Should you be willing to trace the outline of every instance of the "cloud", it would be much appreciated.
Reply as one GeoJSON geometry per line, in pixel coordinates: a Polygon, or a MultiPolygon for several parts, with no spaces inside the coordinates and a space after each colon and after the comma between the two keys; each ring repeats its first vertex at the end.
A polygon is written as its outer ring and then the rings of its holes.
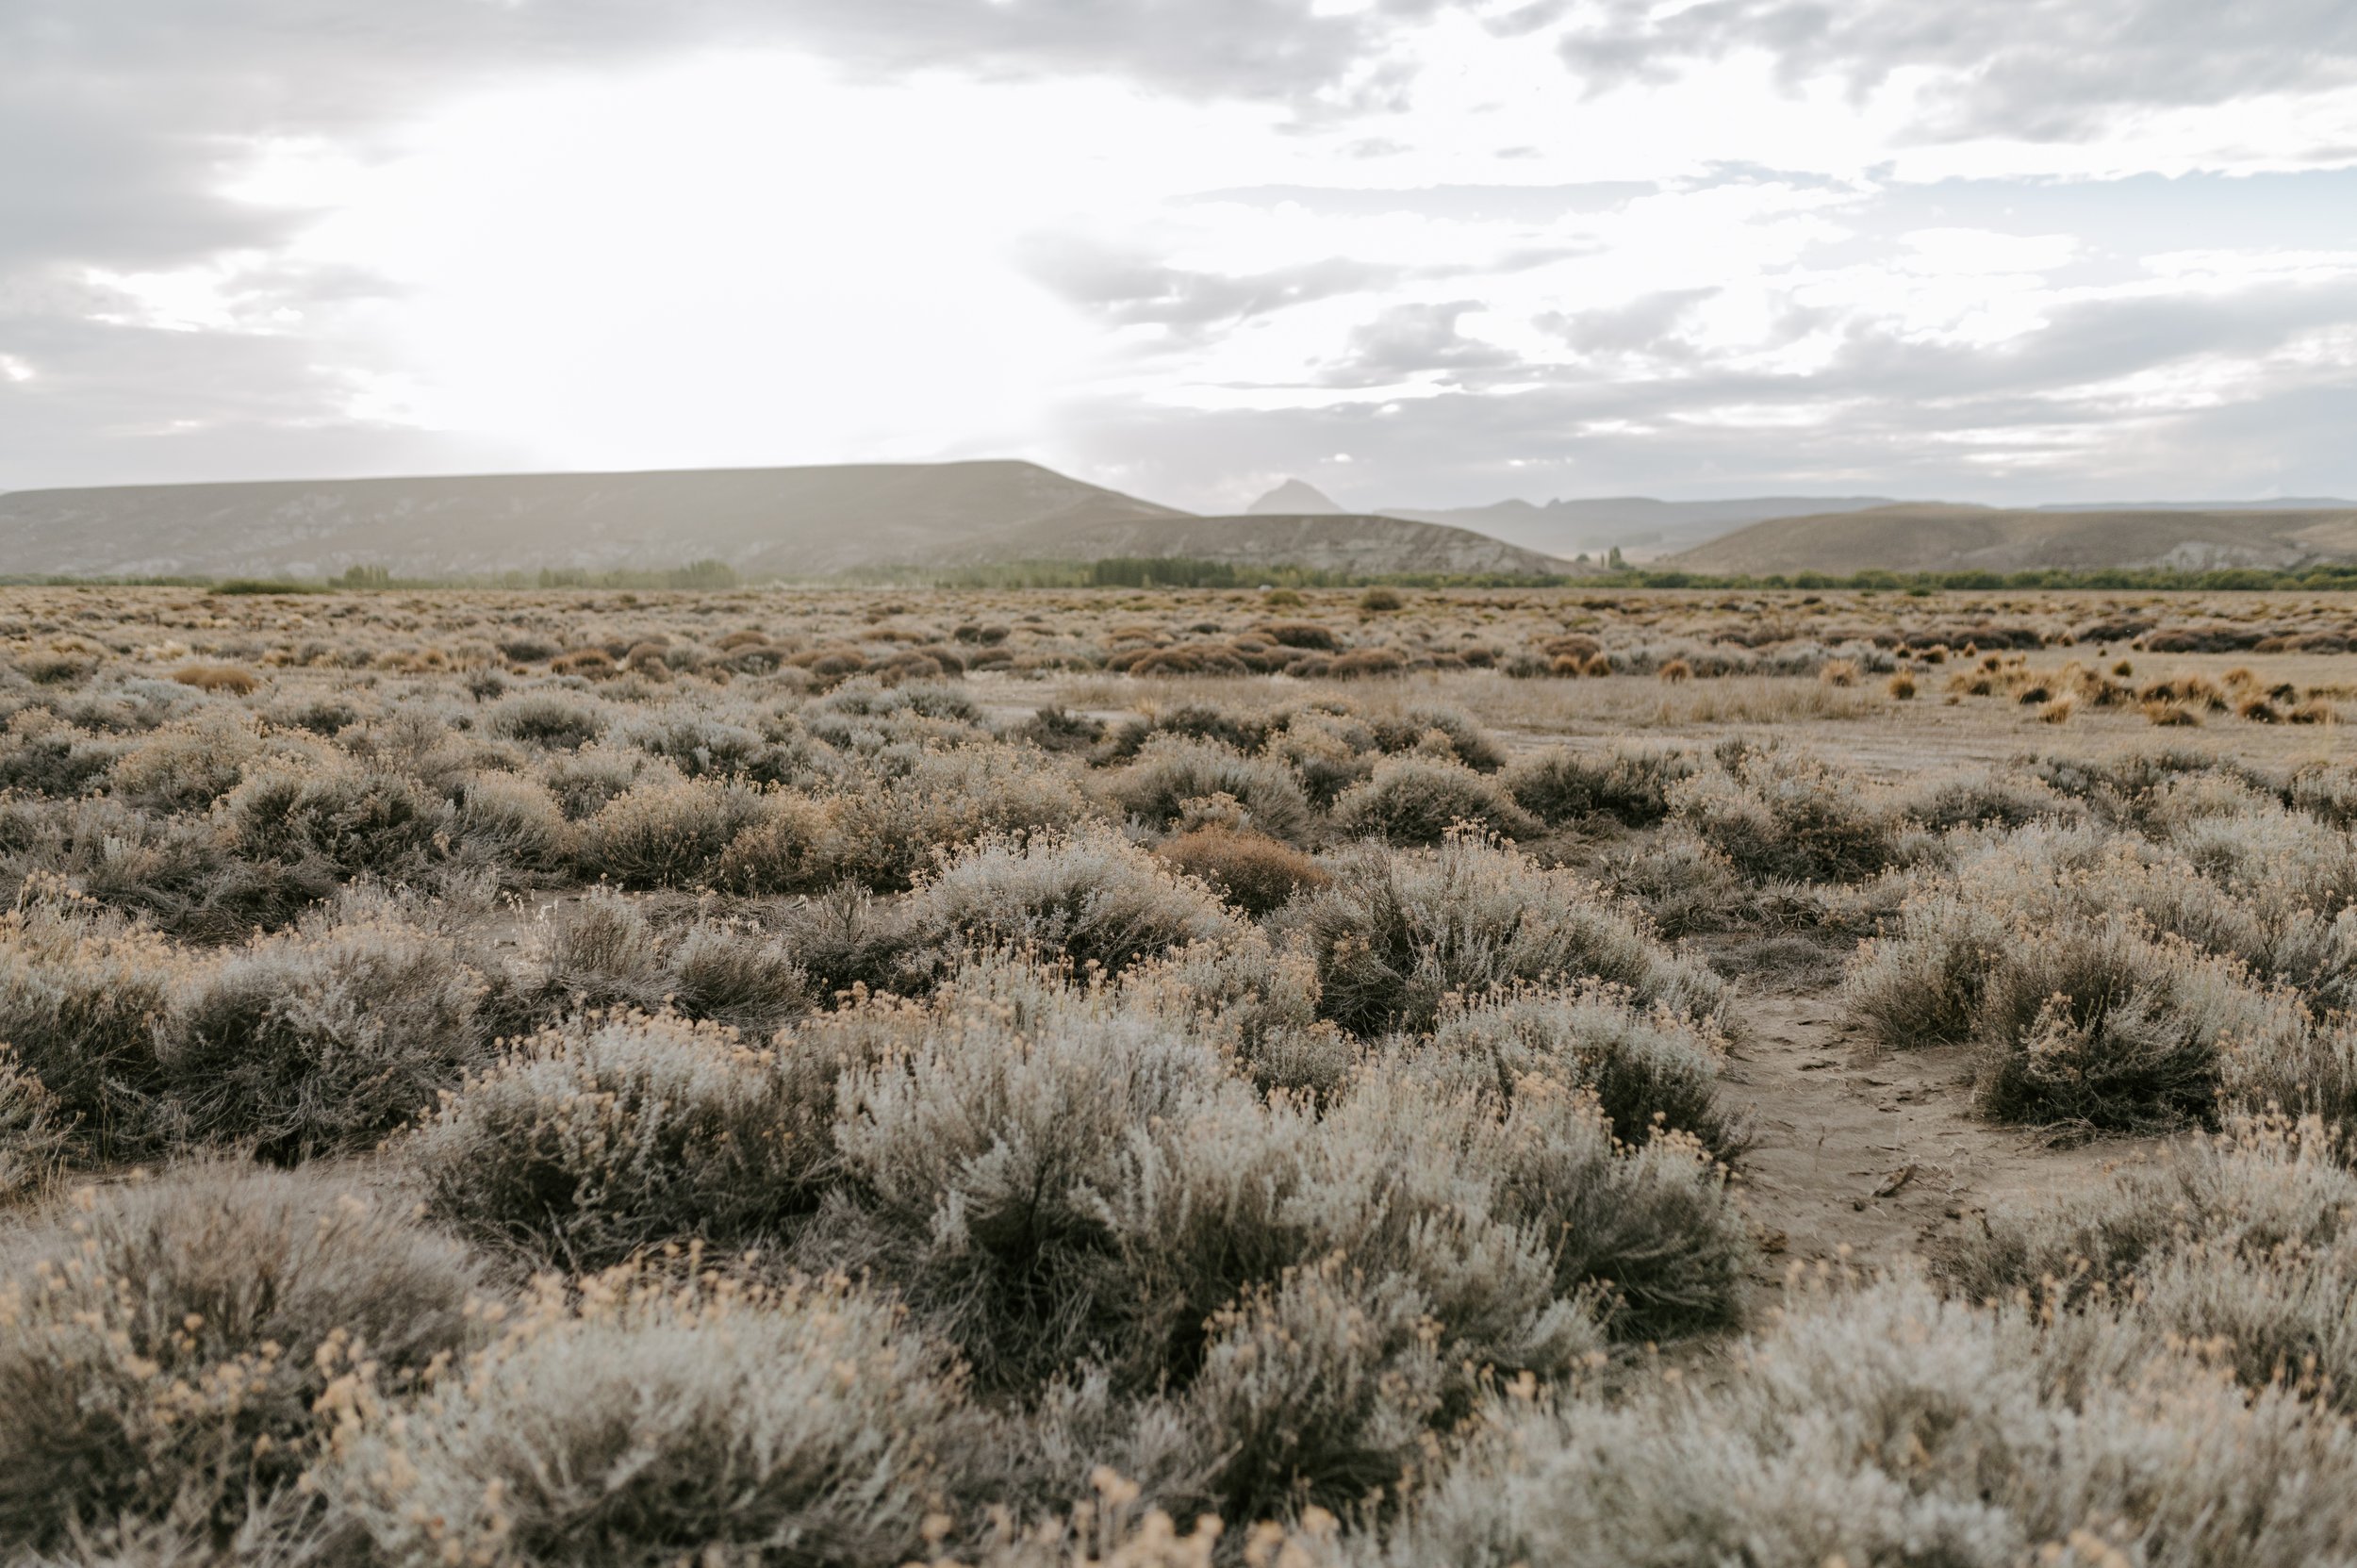
{"type": "Polygon", "coordinates": [[[1691,360],[1697,351],[1677,331],[1696,307],[1721,292],[1714,287],[1652,292],[1614,307],[1570,312],[1545,312],[1538,320],[1539,326],[1559,337],[1574,350],[1588,354],[1640,355],[1691,360]]]}
{"type": "Polygon", "coordinates": [[[1154,324],[1190,337],[1287,308],[1380,287],[1396,279],[1401,270],[1336,256],[1250,273],[1226,273],[1172,266],[1145,252],[1115,250],[1080,238],[1041,234],[1024,246],[1023,261],[1028,273],[1065,300],[1118,325],[1154,324]]]}
{"type": "Polygon", "coordinates": [[[1485,309],[1480,301],[1461,300],[1444,303],[1409,303],[1390,306],[1351,331],[1343,355],[1327,368],[1321,379],[1326,385],[1348,388],[1390,385],[1414,378],[1436,376],[1448,384],[1465,384],[1486,379],[1486,373],[1505,370],[1519,363],[1515,354],[1496,344],[1466,337],[1458,327],[1460,317],[1485,309]]]}
{"type": "Polygon", "coordinates": [[[1909,69],[1936,73],[1922,134],[2052,140],[2081,134],[2122,108],[2214,107],[2260,94],[2320,91],[2357,83],[2357,10],[2341,0],[2259,0],[2222,7],[2212,0],[2013,0],[1998,5],[1959,5],[1951,0],[1874,0],[1848,5],[1818,0],[1713,0],[1668,10],[1647,0],[1602,0],[1580,10],[1557,41],[1564,61],[1594,89],[1673,79],[1683,70],[1746,51],[1764,51],[1788,83],[1831,74],[1863,94],[1909,69]]]}
{"type": "MultiPolygon", "coordinates": [[[[1290,471],[1349,450],[1371,500],[1464,500],[1521,491],[1839,487],[1958,494],[2129,488],[2357,488],[2344,421],[2357,365],[2355,170],[2275,176],[1903,182],[1878,159],[1969,140],[2138,143],[2139,116],[2189,115],[2235,168],[2324,157],[2357,118],[2357,8],[2341,0],[2019,0],[1978,8],[1943,0],[1542,0],[1509,8],[1447,0],[17,0],[0,9],[0,484],[702,458],[704,446],[622,445],[651,404],[689,425],[705,371],[732,357],[849,404],[847,366],[924,367],[885,408],[899,455],[964,449],[987,430],[1155,494],[1211,502],[1234,473],[1290,471]],[[468,308],[436,317],[410,295],[399,204],[370,216],[397,244],[317,244],[369,173],[409,156],[411,131],[453,102],[572,81],[588,100],[656,66],[790,51],[914,111],[903,157],[972,172],[976,199],[951,213],[898,189],[865,191],[859,134],[748,148],[647,118],[577,151],[554,243],[535,249],[504,214],[468,268],[468,308]],[[946,82],[1103,90],[1053,133],[1137,184],[1062,197],[1057,152],[996,158],[988,122],[925,124],[946,82]],[[1025,301],[1102,349],[1089,392],[1020,427],[983,422],[1032,404],[1000,387],[1064,358],[1025,349],[1025,301]],[[447,432],[402,411],[405,352],[424,341],[478,381],[447,432]],[[585,190],[645,191],[669,160],[690,200],[630,197],[666,242],[598,251],[621,223],[585,190]],[[750,211],[841,260],[819,283],[775,279],[750,211]],[[261,157],[318,157],[356,175],[271,186],[251,176],[261,157]],[[2173,272],[2151,257],[2212,250],[2173,272]],[[810,168],[842,176],[816,199],[810,168]]],[[[768,398],[727,438],[786,440],[768,398]]],[[[557,198],[519,182],[516,207],[557,198]]]]}

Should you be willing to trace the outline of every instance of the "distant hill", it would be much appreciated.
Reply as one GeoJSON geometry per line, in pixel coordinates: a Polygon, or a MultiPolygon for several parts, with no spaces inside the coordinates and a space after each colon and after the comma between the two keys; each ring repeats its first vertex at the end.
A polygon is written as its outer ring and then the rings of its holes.
{"type": "Polygon", "coordinates": [[[1575,571],[1570,563],[1461,528],[1383,516],[1343,515],[1187,517],[1101,520],[1054,520],[989,537],[968,547],[958,557],[968,560],[1092,559],[1110,557],[1187,557],[1269,566],[1289,565],[1353,573],[1541,574],[1575,571]]]}
{"type": "Polygon", "coordinates": [[[176,485],[19,491],[0,496],[0,569],[15,574],[332,577],[352,566],[387,566],[396,576],[460,577],[544,569],[660,569],[714,558],[753,576],[816,577],[864,568],[960,561],[1179,555],[1364,571],[1544,572],[1559,563],[1465,531],[1393,519],[1295,516],[1201,519],[1019,461],[176,485]]]}
{"type": "Polygon", "coordinates": [[[1764,575],[1810,571],[1845,574],[1869,569],[1903,571],[2079,569],[2119,568],[2295,567],[2323,560],[2357,558],[2357,507],[2192,509],[2159,506],[2081,510],[2005,509],[1946,503],[1903,503],[1835,515],[1780,519],[1757,523],[1667,559],[1661,565],[1712,574],[1764,575]]]}
{"type": "Polygon", "coordinates": [[[1765,497],[1697,502],[1667,502],[1646,497],[1558,499],[1540,505],[1516,499],[1479,507],[1445,509],[1382,507],[1381,514],[1470,528],[1533,550],[1564,557],[1583,553],[1599,555],[1618,547],[1635,560],[1654,557],[1692,547],[1743,526],[1771,519],[1853,511],[1893,504],[1888,497],[1765,497]]]}
{"type": "Polygon", "coordinates": [[[1282,484],[1255,500],[1246,508],[1246,514],[1286,516],[1341,515],[1346,510],[1315,487],[1299,479],[1288,479],[1282,484]]]}
{"type": "Polygon", "coordinates": [[[552,567],[598,569],[670,568],[697,559],[719,559],[748,573],[822,574],[885,561],[917,560],[981,535],[1030,525],[1179,517],[1180,513],[1019,461],[211,484],[27,491],[0,495],[0,559],[12,573],[332,575],[352,565],[383,564],[401,576],[469,575],[552,567]]]}

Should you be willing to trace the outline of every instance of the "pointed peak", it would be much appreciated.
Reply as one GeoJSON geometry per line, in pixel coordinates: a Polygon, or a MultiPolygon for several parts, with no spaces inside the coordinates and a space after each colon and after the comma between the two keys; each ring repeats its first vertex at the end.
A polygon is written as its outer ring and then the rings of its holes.
{"type": "Polygon", "coordinates": [[[1341,515],[1346,510],[1315,487],[1298,479],[1289,479],[1252,502],[1246,511],[1252,515],[1341,515]]]}

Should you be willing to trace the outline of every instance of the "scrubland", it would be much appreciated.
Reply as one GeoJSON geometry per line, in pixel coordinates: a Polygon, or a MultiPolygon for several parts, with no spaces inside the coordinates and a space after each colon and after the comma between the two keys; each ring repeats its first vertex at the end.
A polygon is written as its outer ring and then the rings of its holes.
{"type": "Polygon", "coordinates": [[[1711,1564],[2357,1562],[2357,767],[2343,739],[2357,686],[2357,602],[2323,596],[863,591],[271,595],[91,587],[0,593],[0,1560],[50,1563],[1711,1564]]]}

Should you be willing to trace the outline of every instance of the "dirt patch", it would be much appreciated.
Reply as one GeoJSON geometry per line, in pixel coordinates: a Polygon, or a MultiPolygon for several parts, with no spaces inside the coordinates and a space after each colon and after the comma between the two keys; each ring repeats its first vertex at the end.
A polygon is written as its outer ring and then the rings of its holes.
{"type": "Polygon", "coordinates": [[[1729,1074],[1726,1099],[1750,1116],[1755,1144],[1740,1163],[1737,1184],[1765,1244],[1759,1281],[1778,1290],[1791,1265],[1842,1261],[1871,1271],[1931,1253],[1991,1208],[2068,1197],[2104,1185],[2115,1168],[2159,1147],[2160,1139],[2095,1138],[1994,1125],[1973,1115],[1969,1049],[1951,1046],[1904,1052],[1881,1049],[1846,1035],[1834,997],[1748,996],[1741,1006],[1749,1032],[1729,1074]]]}

